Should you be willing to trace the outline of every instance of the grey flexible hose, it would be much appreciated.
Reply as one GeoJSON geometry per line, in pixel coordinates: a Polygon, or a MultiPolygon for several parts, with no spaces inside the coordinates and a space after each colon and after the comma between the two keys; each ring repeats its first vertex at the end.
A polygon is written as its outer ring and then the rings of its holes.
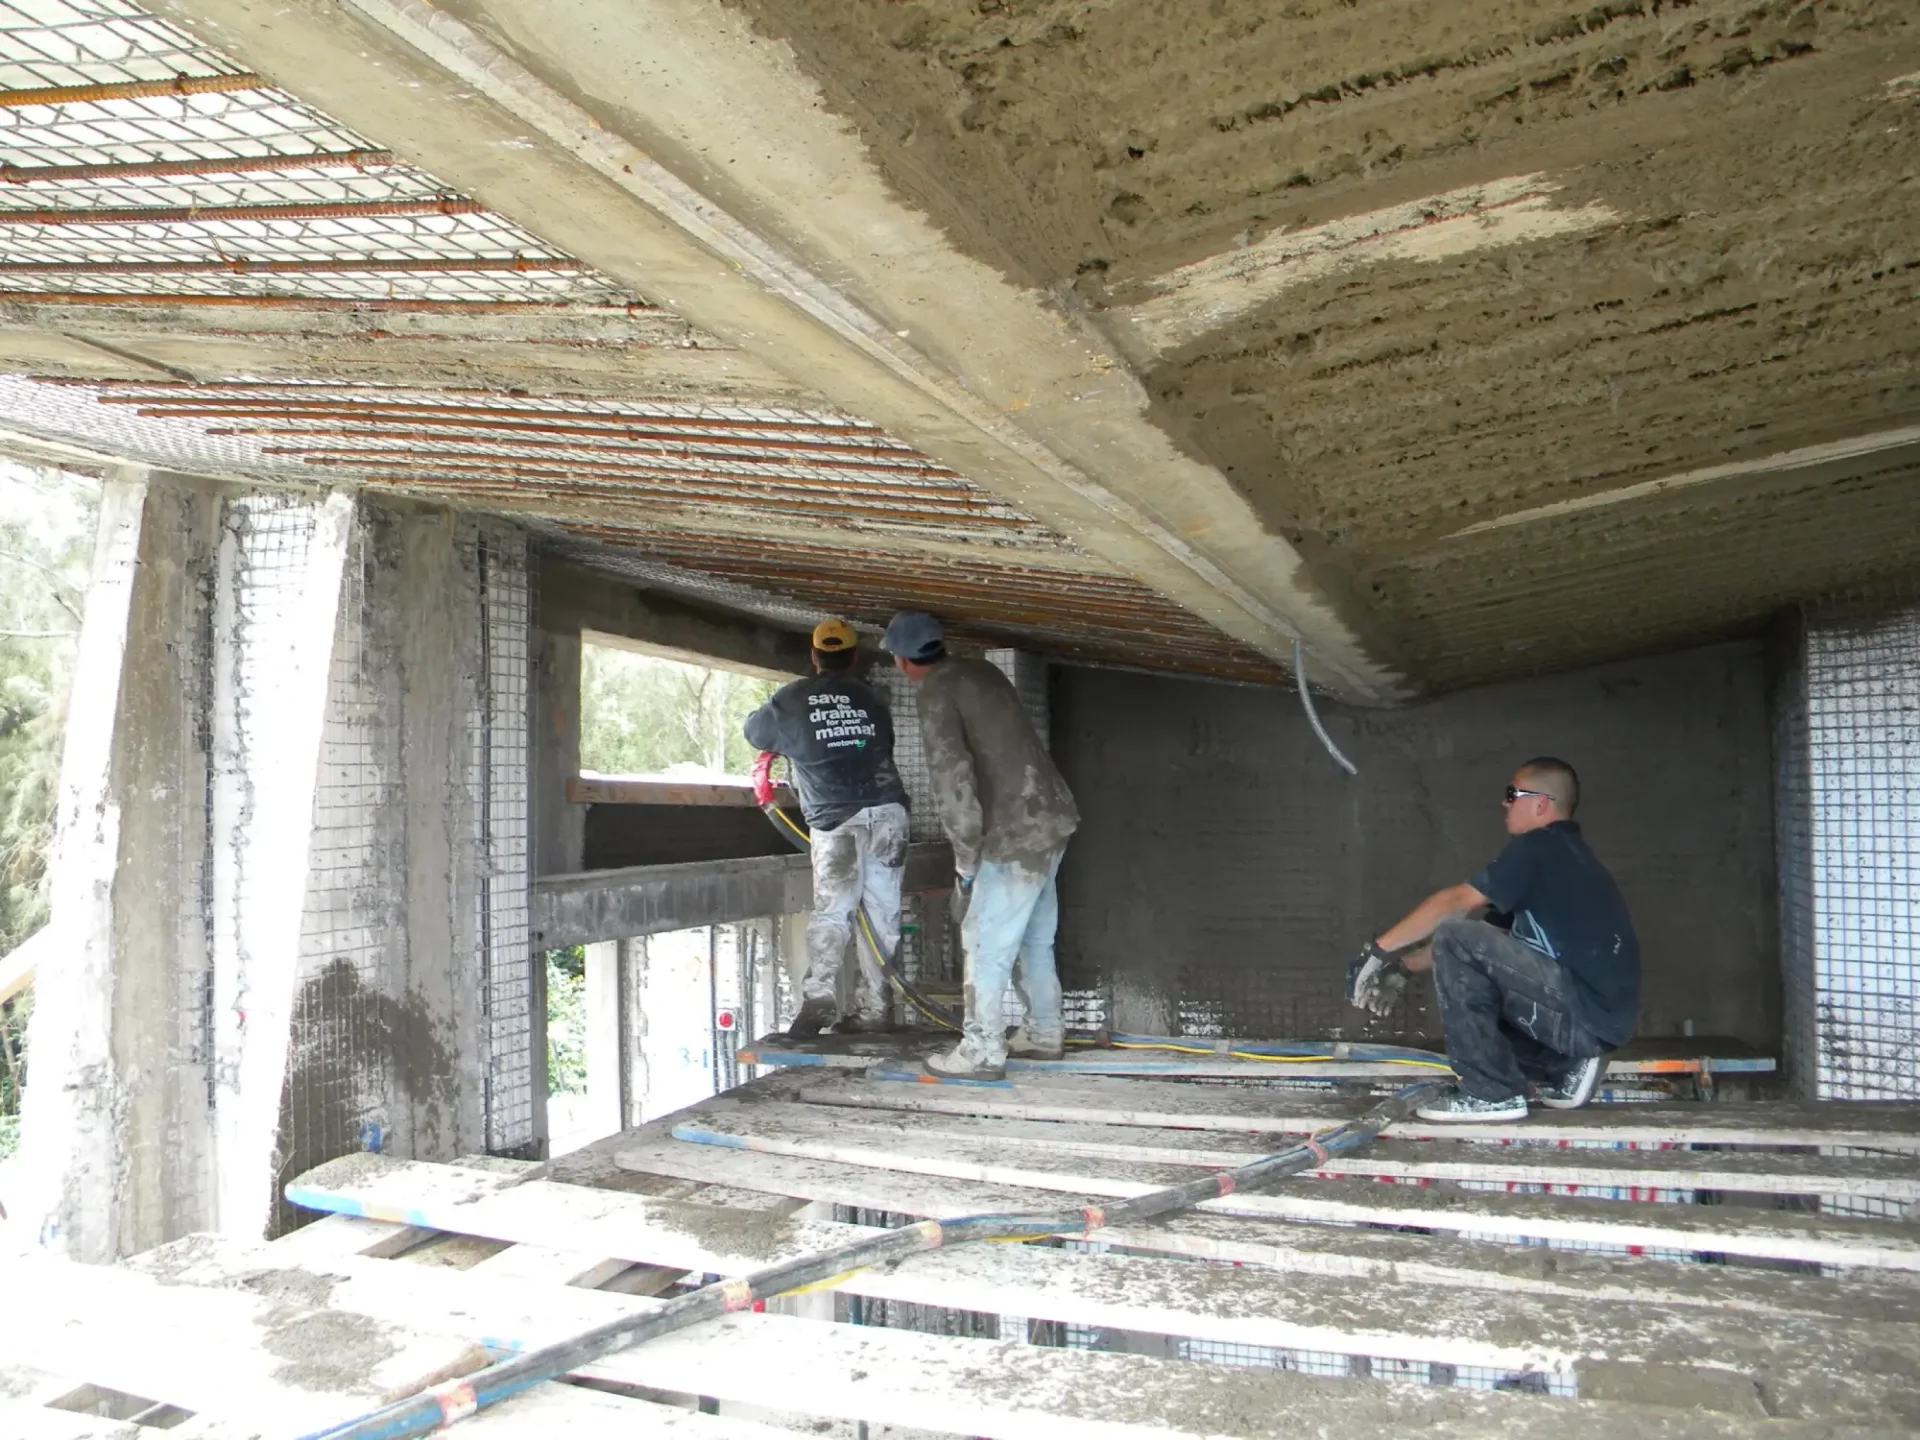
{"type": "Polygon", "coordinates": [[[1305,675],[1305,652],[1303,642],[1297,637],[1293,641],[1294,669],[1297,686],[1304,709],[1314,732],[1336,764],[1350,775],[1357,775],[1357,768],[1337,747],[1325,729],[1317,713],[1305,675]]]}

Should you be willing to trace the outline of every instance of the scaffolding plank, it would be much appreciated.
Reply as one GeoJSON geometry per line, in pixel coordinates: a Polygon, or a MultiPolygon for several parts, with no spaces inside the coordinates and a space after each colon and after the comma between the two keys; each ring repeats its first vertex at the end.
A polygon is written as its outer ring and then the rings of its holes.
{"type": "Polygon", "coordinates": [[[563,1435],[569,1440],[632,1440],[638,1436],[664,1435],[694,1440],[797,1440],[793,1431],[730,1416],[717,1415],[562,1383],[551,1383],[493,1407],[461,1425],[458,1435],[482,1437],[486,1440],[550,1440],[563,1435]]]}
{"type": "MultiPolygon", "coordinates": [[[[1851,1427],[1766,1419],[1743,1407],[1741,1413],[1675,1412],[1652,1407],[1389,1383],[1320,1379],[1283,1371],[1231,1367],[747,1314],[732,1316],[607,1357],[582,1374],[627,1384],[829,1418],[989,1435],[1005,1440],[1167,1440],[1184,1436],[1276,1437],[1414,1433],[1464,1440],[1615,1440],[1622,1434],[1812,1440],[1866,1434],[1851,1427]]],[[[1708,1399],[1738,1405],[1738,1383],[1708,1399]]]]}
{"type": "Polygon", "coordinates": [[[419,1226],[516,1244],[548,1245],[563,1239],[568,1250],[697,1272],[733,1275],[844,1243],[845,1227],[772,1212],[749,1212],[536,1180],[495,1187],[482,1183],[496,1177],[461,1167],[376,1157],[357,1157],[353,1167],[321,1166],[287,1186],[288,1199],[307,1208],[419,1226]]]}
{"type": "Polygon", "coordinates": [[[0,1398],[0,1434],[12,1440],[150,1440],[153,1433],[129,1422],[112,1420],[0,1398]]]}
{"type": "MultiPolygon", "coordinates": [[[[1844,1280],[1746,1267],[1683,1265],[1651,1258],[1604,1255],[1367,1229],[1191,1212],[1139,1224],[1101,1229],[1093,1239],[1132,1250],[1265,1267],[1276,1271],[1369,1280],[1401,1277],[1424,1283],[1558,1296],[1568,1300],[1640,1298],[1655,1303],[1847,1317],[1861,1315],[1907,1324],[1920,1323],[1920,1285],[1903,1272],[1850,1270],[1844,1280]]],[[[1062,1195],[820,1161],[642,1138],[622,1153],[621,1160],[638,1170],[764,1186],[768,1191],[865,1209],[939,1218],[979,1213],[1047,1209],[1070,1200],[1062,1195]]]]}
{"type": "MultiPolygon", "coordinates": [[[[1870,1418],[1909,1398],[1920,1417],[1920,1391],[1910,1391],[1911,1360],[1920,1353],[1920,1328],[1877,1320],[1777,1315],[1767,1328],[1709,1308],[1660,1305],[1640,1296],[1567,1303],[1561,1297],[1438,1288],[1379,1278],[1357,1291],[1348,1277],[1297,1275],[1279,1289],[1265,1272],[1160,1259],[978,1246],[916,1256],[886,1269],[855,1272],[840,1287],[863,1296],[1244,1345],[1320,1350],[1573,1376],[1604,1362],[1613,1384],[1624,1365],[1710,1363],[1768,1376],[1776,1411],[1870,1418]],[[1899,1357],[1894,1378],[1866,1372],[1887,1356],[1899,1357]]],[[[497,1280],[480,1268],[408,1279],[403,1267],[348,1256],[313,1270],[337,1288],[337,1303],[377,1317],[404,1316],[417,1325],[453,1328],[500,1350],[536,1343],[552,1325],[525,1318],[527,1284],[497,1280]]],[[[555,1185],[516,1193],[540,1205],[519,1215],[514,1233],[497,1220],[486,1222],[501,1239],[525,1240],[594,1228],[613,1239],[612,1213],[629,1210],[644,1222],[612,1253],[643,1260],[661,1237],[641,1198],[555,1185]]],[[[432,1166],[416,1166],[411,1211],[463,1229],[470,1224],[458,1207],[437,1208],[430,1196],[432,1166]]],[[[206,1279],[211,1264],[232,1279],[231,1251],[214,1261],[188,1249],[170,1279],[206,1279]]],[[[881,1233],[873,1228],[815,1222],[826,1249],[881,1233]]],[[[756,1256],[717,1253],[710,1268],[728,1274],[753,1268],[756,1256]]],[[[563,1294],[562,1271],[522,1270],[563,1294]]],[[[260,1274],[247,1274],[250,1290],[266,1284],[260,1274]]]]}
{"type": "MultiPolygon", "coordinates": [[[[1006,1089],[928,1084],[836,1076],[812,1081],[797,1093],[808,1103],[878,1110],[1233,1132],[1308,1133],[1351,1118],[1357,1107],[1350,1101],[1316,1097],[1281,1088],[1194,1086],[1177,1082],[1093,1077],[1054,1078],[1022,1073],[1006,1089]]],[[[1391,1127],[1394,1137],[1473,1140],[1580,1141],[1765,1146],[1838,1146],[1920,1152],[1920,1104],[1891,1102],[1598,1104],[1570,1112],[1536,1108],[1525,1121],[1505,1124],[1403,1121],[1391,1127]]]]}
{"type": "MultiPolygon", "coordinates": [[[[1910,1158],[1841,1157],[1794,1153],[1594,1148],[1567,1149],[1544,1145],[1382,1140],[1351,1156],[1333,1157],[1314,1172],[1323,1175],[1486,1181],[1512,1184],[1837,1195],[1909,1201],[1920,1197],[1920,1163],[1910,1158]]],[[[1040,1151],[1155,1164],[1231,1169],[1296,1142],[1288,1139],[1198,1134],[1175,1129],[923,1114],[893,1116],[787,1102],[741,1101],[721,1096],[700,1107],[702,1116],[746,1116],[756,1135],[861,1137],[882,1141],[897,1134],[928,1145],[948,1140],[1005,1147],[1011,1152],[1040,1151]]]]}
{"type": "MultiPolygon", "coordinates": [[[[1281,1185],[1271,1194],[1239,1194],[1202,1204],[1209,1212],[1279,1218],[1416,1226],[1449,1231],[1875,1268],[1920,1270],[1920,1230],[1891,1223],[1720,1206],[1661,1204],[1461,1191],[1442,1185],[1396,1185],[1357,1180],[1319,1180],[1281,1185]]],[[[1116,1197],[1144,1194],[1192,1179],[1192,1168],[1030,1152],[1011,1153],[993,1144],[911,1137],[788,1136],[763,1134],[751,1124],[696,1111],[673,1127],[675,1138],[762,1152],[1003,1185],[1116,1197]]]]}
{"type": "Polygon", "coordinates": [[[1920,1390],[1913,1378],[1920,1331],[1911,1325],[1780,1315],[1762,1328],[1746,1316],[1630,1298],[1568,1304],[1561,1298],[1464,1290],[1377,1279],[1359,1287],[1344,1279],[1294,1275],[1283,1288],[1261,1270],[1132,1256],[1086,1254],[1056,1249],[971,1246],[909,1258],[885,1272],[859,1274],[841,1288],[862,1296],[993,1314],[1005,1312],[1088,1328],[1106,1328],[1247,1346],[1344,1354],[1542,1374],[1576,1381],[1603,1371],[1609,1389],[1632,1367],[1683,1366],[1734,1372],[1768,1385],[1766,1414],[1871,1421],[1892,1413],[1920,1419],[1920,1390]]]}
{"type": "Polygon", "coordinates": [[[17,1363],[77,1377],[95,1385],[172,1404],[216,1419],[264,1425],[273,1433],[307,1433],[362,1412],[383,1400],[483,1366],[488,1356],[470,1343],[373,1322],[296,1297],[273,1298],[174,1286],[124,1268],[81,1265],[33,1255],[0,1265],[0,1291],[35,1296],[34,1305],[0,1307],[0,1351],[17,1363]]]}

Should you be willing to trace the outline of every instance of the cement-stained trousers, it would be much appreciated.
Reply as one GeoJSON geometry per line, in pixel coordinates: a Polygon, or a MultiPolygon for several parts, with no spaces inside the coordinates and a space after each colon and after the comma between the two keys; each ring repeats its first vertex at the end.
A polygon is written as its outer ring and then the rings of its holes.
{"type": "Polygon", "coordinates": [[[1580,1059],[1601,1053],[1603,1048],[1581,1025],[1572,981],[1565,967],[1499,928],[1480,920],[1459,918],[1442,922],[1433,935],[1433,973],[1450,1062],[1463,1092],[1491,1102],[1526,1095],[1528,1082],[1557,1081],[1580,1059]]]}
{"type": "Polygon", "coordinates": [[[909,838],[908,811],[900,804],[865,807],[835,828],[812,830],[813,911],[807,930],[809,964],[801,985],[803,1000],[826,999],[837,1004],[839,967],[851,939],[858,965],[856,1013],[864,1019],[879,1020],[886,1014],[886,983],[867,936],[856,933],[858,908],[864,903],[878,946],[890,959],[899,943],[902,886],[909,838]]]}
{"type": "Polygon", "coordinates": [[[1006,1058],[1005,991],[1016,984],[1027,1009],[1026,1034],[1035,1044],[1054,1045],[1062,1039],[1061,990],[1055,964],[1055,940],[1058,920],[1057,873],[1064,850],[1043,858],[1036,869],[1028,865],[982,861],[975,876],[961,932],[965,961],[965,1025],[962,1050],[977,1066],[1002,1066],[1006,1058]]]}

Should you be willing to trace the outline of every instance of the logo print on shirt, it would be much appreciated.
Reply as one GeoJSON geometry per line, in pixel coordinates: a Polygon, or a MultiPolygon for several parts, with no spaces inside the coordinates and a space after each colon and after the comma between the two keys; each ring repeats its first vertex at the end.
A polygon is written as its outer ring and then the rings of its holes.
{"type": "Polygon", "coordinates": [[[817,697],[808,718],[813,727],[814,738],[826,748],[864,748],[869,740],[877,737],[878,727],[868,712],[844,695],[824,695],[817,697]]]}

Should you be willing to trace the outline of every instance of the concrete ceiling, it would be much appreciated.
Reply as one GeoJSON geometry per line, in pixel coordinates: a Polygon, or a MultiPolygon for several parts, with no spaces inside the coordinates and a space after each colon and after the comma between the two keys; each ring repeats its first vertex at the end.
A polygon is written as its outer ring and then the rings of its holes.
{"type": "MultiPolygon", "coordinates": [[[[997,505],[997,529],[814,523],[690,502],[671,512],[518,498],[589,539],[827,607],[917,600],[1057,653],[1271,680],[1301,636],[1317,683],[1374,702],[1702,640],[1757,625],[1784,603],[1914,565],[1920,490],[1920,11],[1907,0],[1553,3],[1231,4],[1216,0],[463,0],[153,0],[155,9],[273,83],[486,213],[466,224],[517,227],[556,259],[590,268],[571,312],[376,314],[364,307],[295,323],[271,300],[232,312],[85,297],[0,303],[0,368],[88,379],[287,378],[571,397],[560,408],[730,406],[882,427],[889,443],[997,505]]],[[[301,457],[380,477],[339,450],[363,435],[301,457]]]]}

